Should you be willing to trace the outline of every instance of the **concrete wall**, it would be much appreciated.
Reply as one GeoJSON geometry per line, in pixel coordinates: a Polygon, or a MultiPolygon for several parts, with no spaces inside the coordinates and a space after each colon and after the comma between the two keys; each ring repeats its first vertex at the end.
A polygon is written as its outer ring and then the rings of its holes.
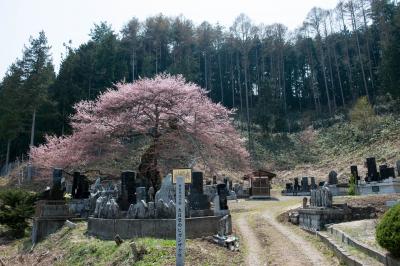
{"type": "Polygon", "coordinates": [[[61,228],[62,228],[66,220],[67,219],[49,219],[35,218],[34,217],[31,237],[32,243],[36,243],[40,241],[50,234],[54,233],[61,228]]]}
{"type": "MultiPolygon", "coordinates": [[[[175,234],[176,224],[175,219],[114,219],[88,218],[88,233],[103,239],[113,239],[117,233],[122,239],[128,239],[138,237],[152,237],[168,239],[175,239],[175,234]]],[[[218,227],[219,220],[223,217],[211,216],[203,217],[186,218],[186,238],[190,239],[213,235],[217,233],[219,226],[218,227]]],[[[229,221],[231,218],[229,215],[229,221]]]]}

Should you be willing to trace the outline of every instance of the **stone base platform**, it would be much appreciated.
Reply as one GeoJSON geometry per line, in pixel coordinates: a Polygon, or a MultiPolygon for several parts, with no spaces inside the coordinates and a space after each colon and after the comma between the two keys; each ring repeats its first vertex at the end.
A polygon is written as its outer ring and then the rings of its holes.
{"type": "Polygon", "coordinates": [[[384,180],[381,182],[372,182],[368,183],[362,182],[357,186],[357,190],[358,194],[362,195],[375,194],[385,194],[400,193],[400,178],[391,178],[384,180]]]}
{"type": "Polygon", "coordinates": [[[339,223],[350,219],[351,215],[351,209],[333,208],[329,208],[317,207],[315,208],[308,208],[298,209],[299,219],[299,226],[307,230],[314,231],[319,231],[324,229],[326,224],[339,223]]]}
{"type": "Polygon", "coordinates": [[[309,196],[312,194],[310,193],[312,192],[308,191],[303,192],[305,191],[293,192],[289,192],[283,191],[281,192],[282,196],[309,196]]]}
{"type": "MultiPolygon", "coordinates": [[[[169,239],[175,239],[176,235],[176,219],[110,219],[94,218],[90,217],[88,220],[88,233],[91,235],[96,236],[102,239],[111,240],[118,234],[123,239],[129,239],[139,237],[151,237],[169,239]]],[[[218,216],[207,216],[205,217],[196,217],[186,218],[186,238],[191,239],[215,235],[221,226],[220,221],[222,217],[218,216]]],[[[231,223],[231,217],[229,214],[227,221],[227,223],[231,223]]]]}

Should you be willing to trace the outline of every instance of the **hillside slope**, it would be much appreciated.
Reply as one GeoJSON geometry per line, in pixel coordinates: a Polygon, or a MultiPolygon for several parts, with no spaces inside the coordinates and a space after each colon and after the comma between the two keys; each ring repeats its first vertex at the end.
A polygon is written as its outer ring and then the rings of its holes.
{"type": "Polygon", "coordinates": [[[337,171],[340,181],[346,182],[350,174],[350,165],[357,165],[360,176],[365,176],[366,172],[364,165],[366,157],[375,157],[378,165],[386,163],[395,167],[396,160],[400,160],[400,121],[398,117],[390,115],[386,116],[378,116],[373,124],[368,131],[363,131],[353,124],[347,121],[338,122],[329,127],[318,129],[309,128],[298,133],[291,134],[257,135],[256,150],[255,158],[257,167],[263,167],[274,170],[278,175],[274,182],[282,186],[285,182],[298,176],[313,176],[320,180],[325,180],[331,170],[337,171]]]}

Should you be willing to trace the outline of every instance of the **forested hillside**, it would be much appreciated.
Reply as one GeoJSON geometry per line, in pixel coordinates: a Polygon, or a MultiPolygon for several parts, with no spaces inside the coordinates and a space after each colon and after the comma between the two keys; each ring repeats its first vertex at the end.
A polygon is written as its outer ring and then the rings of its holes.
{"type": "MultiPolygon", "coordinates": [[[[196,83],[209,91],[209,98],[229,108],[237,109],[237,124],[248,141],[248,147],[255,160],[272,158],[260,155],[260,149],[284,140],[286,146],[291,144],[289,140],[276,139],[276,135],[295,134],[311,126],[320,129],[347,120],[348,111],[362,95],[375,106],[375,111],[381,114],[396,113],[396,103],[384,108],[386,102],[396,102],[400,94],[400,5],[397,1],[381,0],[348,0],[339,2],[334,10],[312,9],[299,28],[291,32],[282,24],[256,25],[244,14],[239,15],[230,27],[224,27],[206,22],[196,25],[187,17],[167,17],[161,14],[141,21],[133,17],[119,32],[115,32],[107,22],[96,23],[89,34],[90,40],[76,48],[72,48],[72,43],[65,44],[65,53],[59,69],[59,73],[55,73],[50,50],[44,31],[34,36],[24,50],[20,59],[10,66],[0,85],[0,167],[17,158],[25,157],[30,145],[37,145],[43,142],[46,134],[69,134],[71,130],[69,119],[73,111],[73,107],[78,101],[93,99],[117,82],[128,82],[162,73],[181,74],[188,80],[196,83]]],[[[310,153],[310,161],[314,155],[310,153]]]]}

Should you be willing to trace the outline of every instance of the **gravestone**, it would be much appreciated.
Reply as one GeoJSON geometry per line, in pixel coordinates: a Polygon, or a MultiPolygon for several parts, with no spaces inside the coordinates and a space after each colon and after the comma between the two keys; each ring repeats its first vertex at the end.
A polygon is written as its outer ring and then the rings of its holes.
{"type": "Polygon", "coordinates": [[[110,198],[107,202],[106,204],[105,217],[101,217],[103,218],[110,219],[115,219],[119,218],[119,207],[115,199],[114,198],[110,198]]]}
{"type": "Polygon", "coordinates": [[[123,171],[121,174],[121,194],[119,203],[121,210],[125,211],[129,208],[132,203],[136,202],[136,194],[135,196],[136,188],[136,173],[133,171],[123,171]]]}
{"type": "Polygon", "coordinates": [[[168,174],[168,175],[164,177],[162,181],[160,190],[157,191],[155,197],[155,202],[157,202],[161,199],[165,202],[170,202],[172,199],[174,202],[175,198],[174,187],[172,181],[172,175],[168,174]]]}
{"type": "Polygon", "coordinates": [[[229,191],[228,182],[228,178],[227,177],[223,177],[223,182],[226,186],[226,187],[229,191]]]}
{"type": "Polygon", "coordinates": [[[80,177],[80,172],[74,172],[73,175],[73,179],[71,195],[73,199],[74,197],[75,199],[76,195],[77,189],[80,177]]]}
{"type": "Polygon", "coordinates": [[[353,165],[350,167],[351,173],[351,175],[355,178],[355,182],[356,184],[359,179],[360,181],[360,178],[358,174],[358,170],[357,165],[353,165]]]}
{"type": "Polygon", "coordinates": [[[395,171],[393,167],[387,167],[387,165],[383,165],[379,166],[380,175],[380,179],[386,179],[391,178],[389,177],[395,178],[395,171]]]}
{"type": "Polygon", "coordinates": [[[89,181],[86,176],[83,175],[78,172],[74,172],[73,177],[72,194],[72,198],[77,199],[82,199],[89,198],[90,194],[89,189],[89,181]]]}
{"type": "Polygon", "coordinates": [[[291,183],[286,183],[286,192],[292,192],[293,190],[293,184],[291,183]]]}
{"type": "Polygon", "coordinates": [[[304,192],[310,191],[309,190],[308,177],[302,177],[301,184],[301,190],[304,192]]]}
{"type": "Polygon", "coordinates": [[[128,210],[127,214],[127,218],[130,219],[144,219],[148,218],[149,214],[148,210],[148,206],[146,202],[144,200],[140,200],[135,204],[131,204],[128,210]]]}
{"type": "Polygon", "coordinates": [[[332,193],[327,186],[325,186],[316,190],[312,190],[311,192],[310,203],[310,207],[318,207],[331,208],[333,203],[333,200],[332,193]]]}
{"type": "Polygon", "coordinates": [[[192,172],[192,182],[190,186],[190,190],[192,194],[193,193],[203,194],[203,173],[201,172],[192,172]]]}
{"type": "Polygon", "coordinates": [[[311,177],[310,180],[311,178],[311,186],[310,184],[311,189],[316,189],[317,187],[315,180],[315,177],[311,177]]]}
{"type": "Polygon", "coordinates": [[[390,177],[394,178],[396,177],[395,173],[395,169],[392,167],[388,167],[386,170],[386,174],[387,178],[391,178],[390,177]]]}
{"type": "Polygon", "coordinates": [[[136,202],[138,203],[142,201],[146,202],[146,188],[144,187],[137,187],[136,190],[136,202]]]}
{"type": "Polygon", "coordinates": [[[226,184],[218,184],[217,187],[217,193],[219,197],[220,209],[221,210],[227,210],[228,208],[227,201],[227,197],[229,194],[229,193],[226,187],[226,184]]]}
{"type": "Polygon", "coordinates": [[[62,183],[61,185],[62,179],[62,172],[63,170],[59,168],[54,168],[53,171],[53,180],[52,178],[53,183],[51,188],[49,192],[49,199],[52,200],[63,200],[63,195],[64,191],[62,189],[62,183]]]}
{"type": "Polygon", "coordinates": [[[299,180],[296,176],[296,178],[294,178],[294,189],[295,191],[299,191],[300,189],[299,180]]]}
{"type": "Polygon", "coordinates": [[[400,160],[396,161],[396,163],[397,175],[400,176],[400,160]]]}
{"type": "Polygon", "coordinates": [[[319,181],[318,187],[323,187],[325,185],[325,181],[321,181],[320,183],[319,181]]]}
{"type": "Polygon", "coordinates": [[[307,206],[307,201],[308,201],[307,197],[304,197],[303,200],[303,208],[306,208],[307,206]]]}
{"type": "Polygon", "coordinates": [[[228,183],[229,185],[229,190],[233,190],[233,181],[229,179],[228,183]]]}
{"type": "Polygon", "coordinates": [[[213,179],[212,184],[215,185],[217,184],[217,177],[215,176],[213,176],[213,179]]]}
{"type": "Polygon", "coordinates": [[[378,179],[385,179],[389,177],[386,177],[386,173],[387,165],[380,165],[379,168],[379,172],[380,178],[378,179]]]}
{"type": "Polygon", "coordinates": [[[374,157],[372,157],[366,159],[367,175],[366,181],[369,182],[375,181],[379,181],[379,175],[377,171],[377,169],[376,162],[374,157]]]}
{"type": "Polygon", "coordinates": [[[330,185],[334,185],[338,184],[337,174],[336,171],[331,171],[328,176],[328,184],[330,185]]]}
{"type": "Polygon", "coordinates": [[[191,210],[202,210],[209,209],[210,205],[207,195],[203,194],[203,173],[201,172],[192,172],[192,183],[190,186],[190,194],[188,197],[189,202],[191,210]]]}

